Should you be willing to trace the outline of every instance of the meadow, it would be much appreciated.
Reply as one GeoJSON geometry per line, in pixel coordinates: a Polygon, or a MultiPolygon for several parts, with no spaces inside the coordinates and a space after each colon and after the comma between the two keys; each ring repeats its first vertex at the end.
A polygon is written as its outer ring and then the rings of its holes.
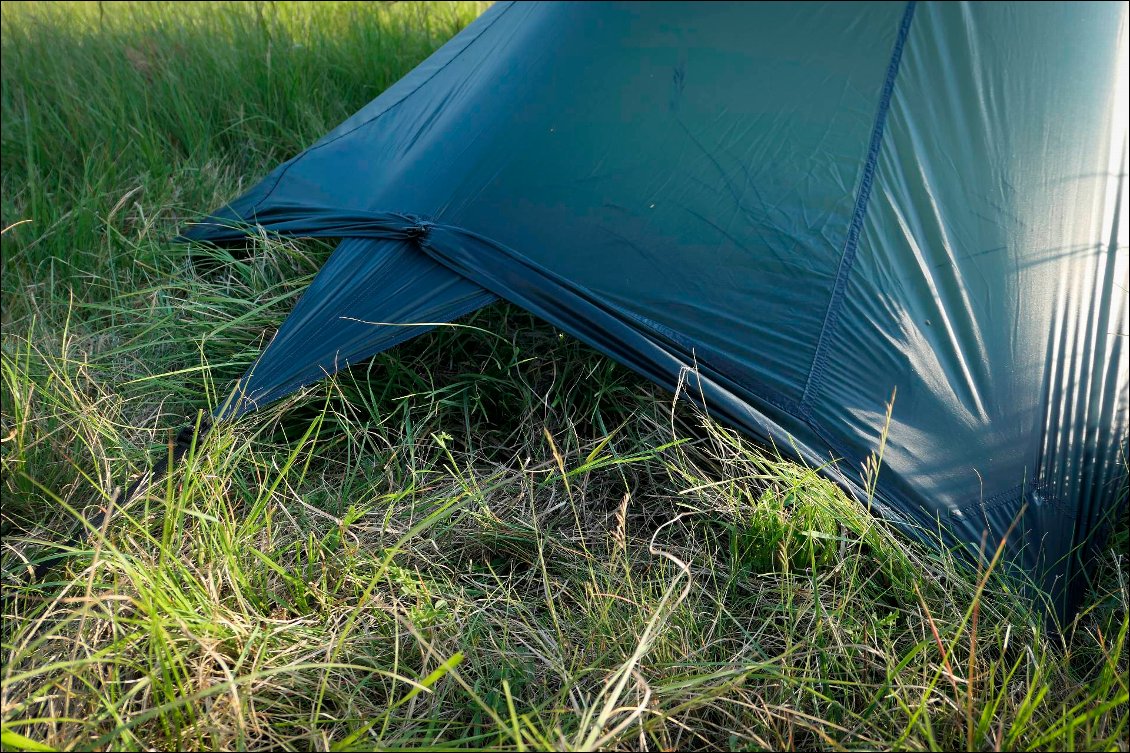
{"type": "Polygon", "coordinates": [[[1127,750],[1130,674],[1126,520],[1115,527],[1082,610],[1070,623],[1055,626],[1013,581],[891,528],[812,469],[779,457],[519,309],[501,303],[444,326],[199,439],[172,474],[125,505],[111,505],[116,490],[169,449],[173,431],[208,414],[273,334],[333,246],[260,237],[235,250],[173,243],[178,227],[235,196],[380,93],[483,11],[484,3],[4,3],[2,7],[2,401],[2,654],[0,720],[4,750],[820,749],[1127,750]]]}

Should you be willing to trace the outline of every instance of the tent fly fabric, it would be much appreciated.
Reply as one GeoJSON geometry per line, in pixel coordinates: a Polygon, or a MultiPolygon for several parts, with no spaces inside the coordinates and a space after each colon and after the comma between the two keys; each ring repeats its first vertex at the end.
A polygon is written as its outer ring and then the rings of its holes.
{"type": "Polygon", "coordinates": [[[895,393],[874,509],[909,530],[936,532],[970,548],[1008,536],[1006,559],[1041,585],[1062,617],[1081,597],[1089,542],[1127,495],[1127,5],[1123,3],[498,3],[390,89],[246,193],[183,232],[189,241],[233,242],[252,232],[341,239],[338,247],[216,418],[232,419],[428,329],[414,324],[451,321],[499,298],[515,303],[670,390],[683,381],[712,416],[825,469],[850,491],[862,493],[854,469],[877,448],[888,402],[895,393]]]}

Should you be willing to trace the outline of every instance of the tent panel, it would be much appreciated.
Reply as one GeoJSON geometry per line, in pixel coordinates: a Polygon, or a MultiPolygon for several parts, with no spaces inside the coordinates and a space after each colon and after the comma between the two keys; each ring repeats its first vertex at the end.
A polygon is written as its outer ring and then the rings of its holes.
{"type": "Polygon", "coordinates": [[[377,353],[489,304],[495,296],[419,252],[410,241],[349,238],[340,243],[257,361],[237,385],[230,399],[216,410],[216,418],[232,418],[269,403],[337,371],[355,365],[377,353]]]}
{"type": "Polygon", "coordinates": [[[1127,431],[1125,334],[1125,249],[1110,241],[1126,228],[1126,217],[1108,206],[1125,179],[1126,82],[1096,72],[1118,70],[1126,8],[1115,3],[921,4],[906,47],[858,256],[814,407],[822,423],[841,435],[844,455],[857,461],[874,447],[883,422],[884,404],[897,389],[885,461],[890,489],[925,526],[939,518],[973,544],[986,529],[994,545],[1026,504],[1024,560],[1030,573],[1057,564],[1093,527],[1091,516],[1080,514],[1098,498],[1114,498],[1127,470],[1119,440],[1127,431]]]}

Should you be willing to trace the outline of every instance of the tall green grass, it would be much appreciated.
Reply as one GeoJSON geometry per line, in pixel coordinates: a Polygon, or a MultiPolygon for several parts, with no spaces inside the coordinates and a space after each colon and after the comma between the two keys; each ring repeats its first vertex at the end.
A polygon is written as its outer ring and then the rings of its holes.
{"type": "Polygon", "coordinates": [[[1127,749],[1127,526],[1121,525],[1080,617],[1054,633],[1006,581],[967,569],[940,550],[906,541],[812,470],[769,454],[521,311],[501,305],[429,334],[202,439],[173,474],[122,509],[110,506],[115,489],[168,447],[170,429],[207,412],[262,347],[328,253],[326,245],[257,240],[235,253],[170,244],[179,223],[233,196],[379,93],[482,11],[479,3],[2,4],[2,265],[3,661],[0,708],[4,749],[513,749],[1127,749]],[[109,513],[44,580],[32,573],[99,506],[109,513]]]}

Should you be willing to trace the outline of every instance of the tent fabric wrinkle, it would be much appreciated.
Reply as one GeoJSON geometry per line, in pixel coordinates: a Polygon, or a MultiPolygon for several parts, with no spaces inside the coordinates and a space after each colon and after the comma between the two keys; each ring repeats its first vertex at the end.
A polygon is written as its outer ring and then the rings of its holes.
{"type": "Polygon", "coordinates": [[[230,243],[256,232],[341,241],[268,346],[214,414],[230,420],[500,298],[522,307],[649,379],[702,403],[711,415],[816,467],[905,529],[970,551],[1006,536],[1007,565],[1035,581],[1061,616],[1070,614],[1086,586],[1087,564],[1108,519],[1126,502],[1130,308],[1127,291],[1127,5],[1119,2],[923,3],[497,3],[400,81],[240,197],[182,231],[186,242],[230,243]],[[873,500],[858,472],[882,441],[886,442],[873,500]]]}

